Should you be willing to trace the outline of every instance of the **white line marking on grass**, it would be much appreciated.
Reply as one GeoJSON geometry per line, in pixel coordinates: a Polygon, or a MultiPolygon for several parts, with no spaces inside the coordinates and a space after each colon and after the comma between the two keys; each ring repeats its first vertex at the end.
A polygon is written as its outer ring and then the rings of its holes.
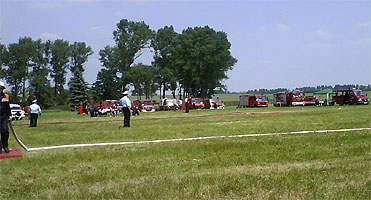
{"type": "Polygon", "coordinates": [[[371,130],[371,128],[355,128],[353,129],[347,129],[327,130],[323,130],[301,131],[289,132],[277,133],[273,133],[251,134],[236,135],[226,136],[212,136],[198,137],[188,138],[170,139],[154,140],[144,141],[122,142],[103,143],[83,144],[74,144],[68,145],[52,146],[44,147],[28,148],[29,151],[47,150],[63,148],[87,147],[98,146],[122,145],[135,144],[143,144],[154,143],[171,142],[182,141],[203,140],[221,138],[228,138],[249,137],[267,136],[280,135],[298,134],[317,133],[339,132],[359,131],[362,130],[371,130]]]}

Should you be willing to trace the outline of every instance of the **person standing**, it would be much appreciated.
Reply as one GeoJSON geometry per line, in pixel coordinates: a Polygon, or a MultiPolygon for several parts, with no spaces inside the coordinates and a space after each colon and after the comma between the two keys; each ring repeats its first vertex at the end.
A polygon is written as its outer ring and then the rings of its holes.
{"type": "Polygon", "coordinates": [[[123,128],[124,127],[130,127],[130,116],[132,111],[131,108],[131,101],[128,97],[128,91],[124,91],[126,92],[123,92],[123,96],[120,100],[121,106],[122,104],[122,109],[124,116],[123,128]]]}
{"type": "Polygon", "coordinates": [[[29,109],[30,117],[30,127],[36,127],[37,125],[37,120],[39,115],[41,115],[41,109],[39,105],[37,104],[37,100],[35,99],[32,103],[34,104],[30,105],[29,109]]]}
{"type": "Polygon", "coordinates": [[[185,113],[189,113],[189,102],[188,101],[190,100],[186,97],[184,101],[185,101],[185,113]]]}
{"type": "Polygon", "coordinates": [[[0,81],[0,95],[1,97],[0,114],[1,137],[0,142],[0,153],[2,153],[2,149],[4,149],[5,153],[9,153],[8,143],[9,135],[8,120],[10,120],[11,116],[11,111],[9,101],[9,95],[4,93],[5,86],[4,82],[0,81]]]}

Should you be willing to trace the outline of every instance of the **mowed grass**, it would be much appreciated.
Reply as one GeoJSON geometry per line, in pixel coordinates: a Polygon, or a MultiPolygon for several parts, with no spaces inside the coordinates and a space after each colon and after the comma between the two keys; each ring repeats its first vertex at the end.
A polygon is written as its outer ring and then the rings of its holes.
{"type": "MultiPolygon", "coordinates": [[[[371,199],[371,130],[362,131],[299,134],[253,137],[225,138],[191,141],[184,141],[144,144],[70,148],[24,152],[22,157],[0,160],[0,199],[371,199]]],[[[109,142],[137,141],[208,136],[290,132],[294,131],[357,128],[371,128],[371,106],[332,106],[328,107],[257,108],[239,109],[228,107],[224,110],[192,110],[189,114],[179,111],[143,113],[139,116],[132,117],[132,127],[128,129],[118,129],[122,122],[122,117],[112,118],[108,117],[92,118],[69,112],[46,112],[39,118],[39,126],[35,128],[24,126],[29,121],[21,121],[14,123],[18,135],[28,147],[37,147],[58,145],[109,142]],[[64,124],[56,122],[74,122],[64,124]]],[[[10,147],[20,148],[11,136],[10,147]]]]}

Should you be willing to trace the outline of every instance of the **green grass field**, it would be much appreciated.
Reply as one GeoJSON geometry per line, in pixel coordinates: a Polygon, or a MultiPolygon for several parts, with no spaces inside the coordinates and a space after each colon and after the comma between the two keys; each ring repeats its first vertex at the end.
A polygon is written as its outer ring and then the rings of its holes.
{"type": "MultiPolygon", "coordinates": [[[[58,149],[23,152],[23,157],[0,160],[0,199],[371,199],[371,130],[361,131],[295,134],[254,137],[220,138],[201,140],[107,146],[65,148],[58,149]]],[[[27,147],[39,147],[72,144],[111,142],[140,141],[208,136],[226,136],[244,134],[277,133],[297,131],[361,128],[371,128],[371,106],[354,106],[304,107],[274,108],[271,104],[269,108],[240,108],[228,107],[224,110],[192,110],[188,115],[182,111],[165,111],[150,113],[143,113],[139,116],[132,117],[131,128],[119,129],[122,124],[122,117],[112,118],[108,117],[92,118],[65,111],[46,111],[39,119],[39,127],[31,128],[25,126],[28,120],[18,121],[14,123],[18,135],[27,147]],[[55,122],[73,122],[60,125],[55,122]]],[[[20,148],[11,135],[9,148],[20,148]]]]}

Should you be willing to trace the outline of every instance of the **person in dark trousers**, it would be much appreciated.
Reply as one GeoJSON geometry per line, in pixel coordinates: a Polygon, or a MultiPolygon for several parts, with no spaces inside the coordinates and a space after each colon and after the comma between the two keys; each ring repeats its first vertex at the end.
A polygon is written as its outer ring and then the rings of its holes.
{"type": "Polygon", "coordinates": [[[122,104],[122,109],[124,116],[124,120],[123,127],[130,127],[130,116],[132,111],[131,108],[131,101],[128,97],[128,91],[124,91],[126,92],[123,92],[123,96],[120,100],[121,106],[122,104]]]}
{"type": "Polygon", "coordinates": [[[8,143],[9,135],[8,120],[10,120],[11,116],[11,111],[9,101],[9,95],[4,93],[5,86],[4,82],[0,81],[0,94],[1,98],[0,113],[0,120],[1,132],[0,130],[1,136],[0,149],[0,153],[2,153],[2,150],[3,148],[5,153],[9,153],[8,143]]]}
{"type": "Polygon", "coordinates": [[[32,102],[33,104],[29,106],[30,118],[30,127],[36,127],[37,125],[38,116],[41,115],[41,109],[39,105],[38,106],[37,101],[36,99],[32,102]]]}
{"type": "Polygon", "coordinates": [[[188,98],[185,98],[184,102],[185,100],[185,113],[189,113],[189,107],[188,98]]]}

